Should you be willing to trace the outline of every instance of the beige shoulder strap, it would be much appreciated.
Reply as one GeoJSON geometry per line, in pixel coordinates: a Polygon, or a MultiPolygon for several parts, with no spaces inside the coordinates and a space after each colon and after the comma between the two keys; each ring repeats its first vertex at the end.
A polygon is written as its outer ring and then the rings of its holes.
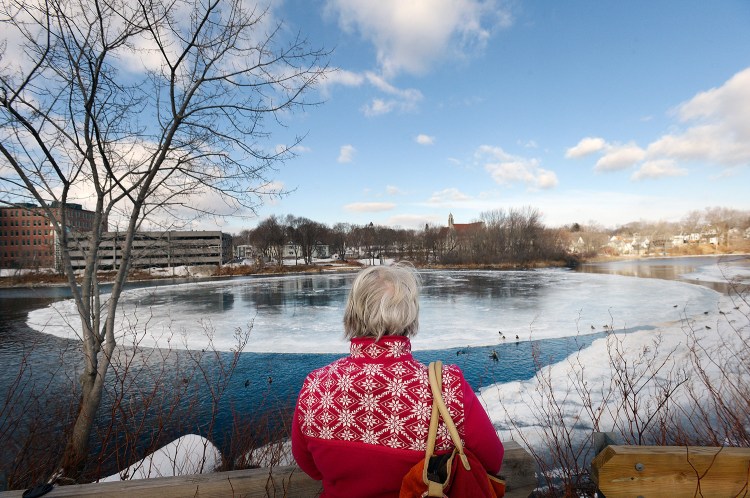
{"type": "Polygon", "coordinates": [[[471,470],[469,462],[464,452],[462,443],[459,434],[446,405],[442,397],[442,361],[436,361],[429,364],[429,382],[433,397],[432,417],[428,437],[425,466],[427,464],[427,460],[433,454],[435,443],[438,421],[436,415],[437,410],[448,430],[454,445],[461,459],[463,465],[466,470],[471,470]]]}

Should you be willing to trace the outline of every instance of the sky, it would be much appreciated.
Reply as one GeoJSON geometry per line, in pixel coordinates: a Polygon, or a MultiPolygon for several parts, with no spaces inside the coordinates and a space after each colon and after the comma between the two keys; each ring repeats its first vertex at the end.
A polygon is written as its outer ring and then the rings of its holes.
{"type": "Polygon", "coordinates": [[[398,0],[289,0],[273,3],[273,13],[291,31],[301,31],[312,44],[332,49],[331,66],[336,69],[318,89],[324,103],[290,119],[287,131],[306,135],[297,157],[280,167],[273,180],[292,193],[259,209],[255,220],[230,220],[221,228],[230,232],[252,227],[269,216],[300,215],[326,224],[341,222],[420,228],[426,223],[445,225],[450,212],[457,223],[476,221],[483,212],[529,206],[538,209],[546,226],[594,222],[610,228],[633,221],[678,221],[690,211],[713,206],[750,210],[750,2],[743,0],[718,1],[664,0],[653,2],[424,0],[405,2],[398,0]]]}
{"type": "MultiPolygon", "coordinates": [[[[594,223],[611,228],[633,221],[678,221],[689,212],[715,206],[750,210],[750,2],[746,0],[639,0],[626,2],[579,0],[560,2],[549,0],[270,0],[270,15],[291,36],[301,32],[313,48],[330,50],[330,72],[306,99],[321,104],[284,116],[284,127],[270,126],[269,150],[293,143],[294,136],[305,136],[294,158],[278,166],[265,189],[288,191],[281,199],[270,199],[251,216],[201,220],[192,227],[238,233],[273,215],[304,217],[330,225],[340,222],[414,228],[445,225],[451,212],[457,224],[477,221],[485,211],[535,207],[547,226],[594,223]]],[[[197,205],[215,202],[208,198],[196,200],[197,205]]]]}

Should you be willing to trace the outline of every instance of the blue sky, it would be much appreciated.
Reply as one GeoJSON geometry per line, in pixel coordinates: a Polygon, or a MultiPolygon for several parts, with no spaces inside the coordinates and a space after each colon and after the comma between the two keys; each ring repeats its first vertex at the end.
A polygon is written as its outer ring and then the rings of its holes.
{"type": "Polygon", "coordinates": [[[711,2],[685,0],[621,2],[573,1],[502,2],[469,0],[373,1],[364,0],[288,1],[273,3],[273,13],[290,31],[300,30],[313,44],[332,49],[331,65],[337,69],[319,89],[325,104],[290,118],[289,128],[273,137],[281,142],[285,133],[308,133],[297,157],[280,168],[274,179],[293,193],[258,210],[258,220],[230,222],[225,228],[229,232],[252,226],[271,214],[303,216],[325,223],[346,222],[421,228],[426,223],[445,224],[450,211],[458,223],[476,220],[483,211],[529,206],[538,208],[548,226],[595,221],[609,227],[640,219],[677,221],[689,211],[715,205],[750,210],[750,3],[744,0],[711,2]]]}

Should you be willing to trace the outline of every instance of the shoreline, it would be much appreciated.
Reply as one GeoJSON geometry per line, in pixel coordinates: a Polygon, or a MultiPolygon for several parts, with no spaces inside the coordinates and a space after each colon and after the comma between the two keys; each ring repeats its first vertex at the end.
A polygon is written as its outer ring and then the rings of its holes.
{"type": "MultiPolygon", "coordinates": [[[[125,284],[143,285],[156,282],[187,283],[237,277],[264,277],[356,272],[366,265],[358,261],[346,261],[340,263],[325,261],[310,265],[270,265],[259,270],[255,267],[243,266],[220,267],[218,272],[212,267],[185,267],[186,274],[156,274],[141,270],[133,271],[125,284]]],[[[587,266],[593,266],[612,263],[655,261],[664,260],[736,257],[740,260],[746,259],[750,262],[750,253],[722,253],[720,254],[688,255],[620,256],[602,256],[578,261],[573,265],[562,261],[552,262],[548,261],[525,264],[468,264],[456,265],[414,264],[418,270],[434,271],[523,271],[539,269],[564,268],[574,269],[587,266]]],[[[35,272],[22,275],[0,276],[0,289],[31,289],[57,288],[66,289],[70,286],[63,277],[51,272],[35,272]],[[54,282],[48,280],[50,276],[56,277],[54,282]]],[[[101,272],[99,282],[106,285],[112,283],[111,272],[101,272]]]]}

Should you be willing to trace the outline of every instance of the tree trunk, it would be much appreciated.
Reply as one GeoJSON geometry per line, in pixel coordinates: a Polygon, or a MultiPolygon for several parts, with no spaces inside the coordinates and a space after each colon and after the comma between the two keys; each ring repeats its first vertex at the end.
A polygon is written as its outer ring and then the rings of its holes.
{"type": "MultiPolygon", "coordinates": [[[[80,378],[82,389],[79,406],[79,410],[60,462],[60,468],[63,476],[77,481],[82,476],[88,457],[90,435],[102,398],[104,383],[104,377],[98,370],[93,375],[84,373],[80,378]]],[[[105,359],[103,362],[109,363],[105,359]]]]}

